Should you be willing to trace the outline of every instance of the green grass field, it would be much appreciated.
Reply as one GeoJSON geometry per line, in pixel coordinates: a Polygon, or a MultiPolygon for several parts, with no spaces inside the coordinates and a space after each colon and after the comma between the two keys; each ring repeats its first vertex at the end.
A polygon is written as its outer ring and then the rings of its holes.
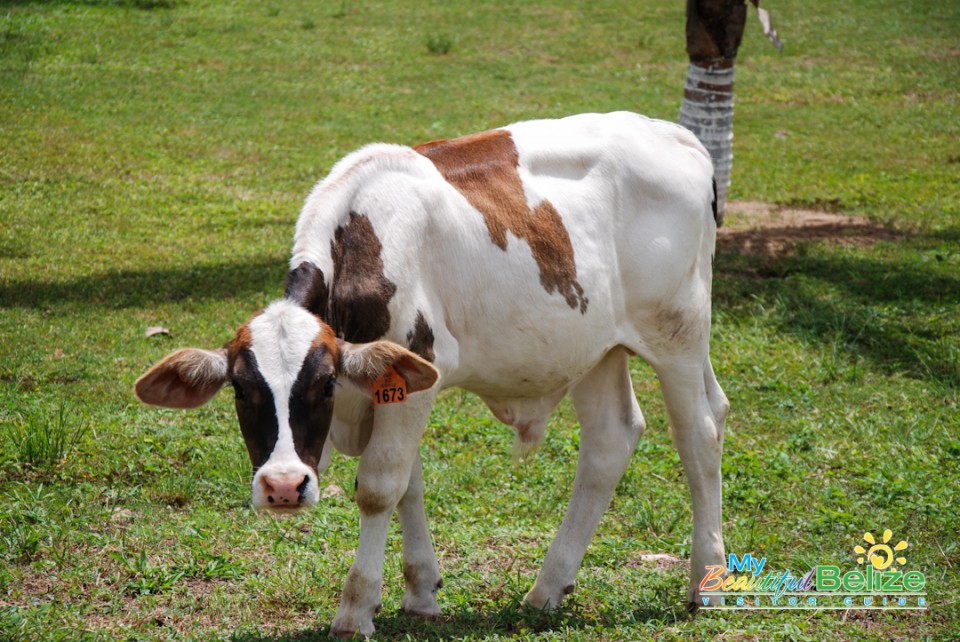
{"type": "MultiPolygon", "coordinates": [[[[228,393],[204,409],[180,413],[141,406],[132,395],[133,380],[168,351],[183,345],[218,347],[247,318],[281,293],[296,216],[305,195],[341,155],[371,140],[413,143],[481,130],[528,118],[624,108],[675,121],[686,67],[682,2],[464,2],[120,0],[0,1],[0,640],[231,639],[245,642],[324,639],[356,544],[359,522],[352,498],[356,461],[337,456],[325,477],[331,495],[314,511],[281,521],[255,515],[249,506],[249,466],[228,393]],[[164,326],[171,333],[145,337],[149,326],[164,326]]],[[[645,363],[634,363],[635,387],[649,426],[583,564],[575,593],[558,614],[526,613],[519,605],[561,520],[572,482],[579,434],[572,406],[560,405],[541,451],[521,466],[510,461],[511,430],[499,424],[477,398],[454,390],[442,394],[422,444],[428,513],[444,578],[441,620],[427,623],[401,614],[400,533],[395,528],[388,545],[383,610],[376,622],[381,639],[665,640],[695,638],[798,640],[960,639],[960,408],[960,3],[939,0],[765,1],[787,46],[781,55],[768,45],[752,13],[738,65],[733,198],[864,215],[891,233],[872,246],[803,241],[789,255],[750,255],[722,245],[716,259],[713,363],[731,402],[724,463],[724,534],[728,552],[766,556],[769,569],[803,571],[821,563],[856,569],[853,549],[867,531],[908,540],[907,567],[926,574],[927,611],[713,612],[690,618],[683,607],[687,568],[647,561],[643,554],[689,555],[691,507],[655,378],[645,363]]]]}

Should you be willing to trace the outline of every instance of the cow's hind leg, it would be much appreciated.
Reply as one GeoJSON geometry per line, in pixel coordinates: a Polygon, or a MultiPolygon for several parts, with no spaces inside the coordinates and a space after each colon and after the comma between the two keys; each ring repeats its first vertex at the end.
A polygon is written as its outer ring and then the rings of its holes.
{"type": "Polygon", "coordinates": [[[403,572],[406,588],[401,607],[407,612],[426,617],[436,617],[441,613],[436,598],[436,593],[442,585],[439,567],[431,540],[424,509],[422,470],[419,454],[411,472],[410,481],[406,491],[399,503],[397,511],[403,535],[403,572]]]}
{"type": "Polygon", "coordinates": [[[678,358],[656,367],[672,427],[671,433],[685,470],[692,498],[694,523],[691,556],[691,578],[687,599],[689,608],[694,609],[698,606],[699,585],[706,573],[706,566],[725,565],[725,555],[721,529],[721,457],[723,441],[724,424],[729,404],[714,375],[709,358],[687,360],[678,358]]]}
{"type": "Polygon", "coordinates": [[[572,397],[581,427],[580,449],[572,497],[558,534],[551,545],[535,584],[525,598],[525,602],[537,608],[557,608],[564,596],[573,591],[575,578],[587,547],[643,432],[644,420],[634,394],[628,368],[628,352],[619,347],[610,351],[605,357],[571,392],[572,397]]]}

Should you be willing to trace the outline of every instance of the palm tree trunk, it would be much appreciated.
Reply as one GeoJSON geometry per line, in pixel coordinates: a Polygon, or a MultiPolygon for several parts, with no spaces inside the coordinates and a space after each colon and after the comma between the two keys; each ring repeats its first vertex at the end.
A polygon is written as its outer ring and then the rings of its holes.
{"type": "Polygon", "coordinates": [[[717,192],[718,225],[722,222],[730,180],[733,156],[734,62],[744,29],[747,7],[745,0],[688,0],[686,29],[687,51],[690,59],[680,113],[679,123],[692,131],[708,150],[714,163],[717,192]]]}
{"type": "Polygon", "coordinates": [[[721,60],[705,64],[692,62],[688,66],[683,99],[680,112],[679,123],[693,132],[708,150],[714,165],[714,176],[716,183],[717,213],[718,225],[722,223],[730,183],[733,158],[734,68],[733,60],[721,60]]]}

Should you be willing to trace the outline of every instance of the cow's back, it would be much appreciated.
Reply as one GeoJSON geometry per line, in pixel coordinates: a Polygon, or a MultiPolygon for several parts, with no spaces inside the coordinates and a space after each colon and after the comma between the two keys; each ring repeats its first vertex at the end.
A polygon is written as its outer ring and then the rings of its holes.
{"type": "MultiPolygon", "coordinates": [[[[445,180],[436,182],[444,206],[431,209],[431,223],[444,232],[441,244],[426,249],[447,329],[456,343],[457,371],[451,382],[491,394],[499,387],[530,395],[565,385],[588,371],[612,347],[619,344],[653,359],[648,346],[661,340],[649,331],[657,313],[709,281],[709,256],[713,246],[711,166],[705,150],[689,132],[673,124],[624,113],[601,115],[590,114],[558,120],[519,123],[495,132],[499,148],[516,157],[516,174],[522,189],[522,223],[491,226],[492,215],[482,213],[484,198],[471,196],[462,177],[451,180],[441,164],[434,161],[445,180]]],[[[490,163],[487,159],[472,180],[479,183],[490,163]]],[[[503,204],[504,195],[486,198],[503,204]]],[[[502,184],[500,169],[492,183],[502,184]]]]}
{"type": "Polygon", "coordinates": [[[323,224],[297,224],[300,256],[312,255],[325,274],[334,274],[334,264],[321,255],[359,219],[380,246],[379,282],[393,284],[382,310],[389,319],[386,338],[408,345],[429,339],[429,348],[446,386],[459,385],[490,398],[507,396],[535,398],[563,390],[594,366],[609,349],[619,344],[650,359],[652,346],[663,341],[655,327],[657,315],[672,314],[692,298],[709,298],[709,267],[714,231],[710,210],[712,170],[706,152],[690,133],[675,125],[623,112],[603,115],[588,114],[557,120],[530,121],[460,139],[430,143],[413,149],[383,145],[358,152],[318,187],[302,215],[331,219],[323,224]]]}

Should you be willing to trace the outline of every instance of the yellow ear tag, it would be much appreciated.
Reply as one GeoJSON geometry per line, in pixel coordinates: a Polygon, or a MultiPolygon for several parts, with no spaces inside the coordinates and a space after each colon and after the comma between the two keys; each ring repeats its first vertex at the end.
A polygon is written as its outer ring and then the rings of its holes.
{"type": "Polygon", "coordinates": [[[380,377],[373,382],[372,387],[372,393],[374,404],[378,405],[382,404],[401,403],[406,401],[407,397],[407,385],[405,380],[397,372],[395,368],[391,364],[380,377]]]}

